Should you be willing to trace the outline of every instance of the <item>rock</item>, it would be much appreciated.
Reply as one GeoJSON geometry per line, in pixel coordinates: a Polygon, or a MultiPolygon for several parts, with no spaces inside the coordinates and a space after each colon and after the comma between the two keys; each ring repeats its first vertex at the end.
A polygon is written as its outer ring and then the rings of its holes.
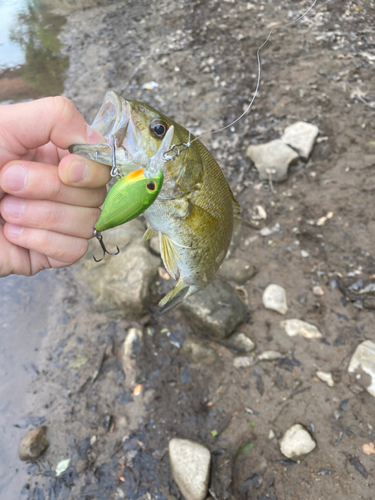
{"type": "Polygon", "coordinates": [[[143,345],[143,333],[140,329],[134,328],[130,328],[124,341],[120,353],[121,359],[121,363],[124,369],[128,366],[135,366],[136,359],[139,355],[143,345]]]}
{"type": "Polygon", "coordinates": [[[160,256],[160,242],[158,234],[157,236],[152,237],[149,241],[149,247],[152,253],[158,256],[160,256]]]}
{"type": "Polygon", "coordinates": [[[255,358],[252,356],[242,356],[234,358],[233,362],[233,366],[236,368],[242,368],[252,366],[250,365],[254,364],[255,358]]]}
{"type": "Polygon", "coordinates": [[[109,251],[114,251],[117,244],[121,250],[117,256],[111,257],[107,255],[103,261],[97,263],[92,259],[92,255],[100,256],[100,248],[95,238],[90,244],[88,253],[75,267],[75,277],[87,286],[94,297],[96,309],[113,317],[136,317],[141,315],[149,303],[150,295],[150,286],[156,277],[160,259],[150,253],[146,245],[140,242],[145,229],[143,223],[139,220],[133,220],[126,224],[105,232],[104,237],[105,244],[109,251]]]}
{"type": "Polygon", "coordinates": [[[300,156],[282,140],[278,139],[265,144],[259,145],[252,145],[248,147],[246,154],[254,163],[259,173],[260,180],[269,180],[270,174],[272,175],[272,181],[279,182],[286,180],[289,166],[296,162],[300,156]]]}
{"type": "Polygon", "coordinates": [[[309,453],[315,449],[316,444],[307,430],[303,426],[299,424],[295,424],[287,430],[283,436],[280,441],[280,449],[284,456],[291,458],[309,453]]]}
{"type": "Polygon", "coordinates": [[[320,297],[318,296],[322,296],[324,295],[324,291],[322,287],[320,286],[314,286],[313,289],[313,293],[314,295],[320,297]]]}
{"type": "Polygon", "coordinates": [[[278,223],[277,223],[272,227],[265,227],[260,230],[260,234],[265,237],[269,236],[274,233],[279,233],[281,228],[280,224],[278,223]]]}
{"type": "Polygon", "coordinates": [[[228,340],[228,346],[229,346],[239,351],[241,351],[245,353],[249,353],[255,349],[255,343],[248,337],[243,333],[239,332],[235,332],[228,340]]]}
{"type": "Polygon", "coordinates": [[[348,369],[348,373],[353,373],[360,369],[367,374],[370,378],[369,385],[367,385],[366,389],[371,395],[375,397],[375,343],[370,340],[367,340],[358,345],[351,359],[348,369]]]}
{"type": "Polygon", "coordinates": [[[304,321],[297,319],[289,319],[281,322],[280,326],[284,328],[288,336],[292,337],[298,335],[310,339],[316,338],[320,338],[323,336],[317,328],[317,327],[304,321]]]}
{"type": "Polygon", "coordinates": [[[232,258],[234,259],[229,259],[224,262],[220,270],[220,277],[227,281],[234,281],[239,284],[243,284],[250,279],[256,274],[256,268],[244,260],[237,258],[232,258]]]}
{"type": "Polygon", "coordinates": [[[208,490],[208,485],[210,473],[210,468],[211,456],[209,450],[205,447],[195,442],[183,439],[173,438],[169,444],[169,454],[173,478],[185,500],[205,500],[208,490]]]}
{"type": "Polygon", "coordinates": [[[297,122],[285,128],[282,138],[281,136],[281,141],[290,146],[297,151],[299,155],[302,159],[307,160],[310,155],[319,132],[318,126],[305,122],[297,122]]]}
{"type": "Polygon", "coordinates": [[[18,452],[20,460],[26,461],[27,460],[36,460],[46,449],[49,445],[46,439],[46,435],[47,427],[43,426],[32,430],[27,433],[23,438],[20,443],[18,452]]]}
{"type": "Polygon", "coordinates": [[[62,460],[57,464],[56,469],[56,475],[57,477],[61,475],[62,473],[66,471],[69,466],[71,459],[69,458],[67,459],[62,460]]]}
{"type": "Polygon", "coordinates": [[[217,360],[217,355],[216,351],[212,347],[204,345],[203,343],[193,339],[189,338],[184,341],[182,345],[181,352],[192,362],[198,364],[210,365],[214,364],[217,360]]]}
{"type": "Polygon", "coordinates": [[[326,383],[329,387],[333,387],[334,385],[334,381],[331,373],[329,373],[321,371],[317,371],[316,374],[317,377],[322,381],[326,383]]]}
{"type": "Polygon", "coordinates": [[[265,351],[258,356],[258,360],[261,361],[265,360],[266,361],[271,361],[279,359],[281,356],[282,358],[282,354],[276,351],[275,351],[269,350],[271,351],[265,351]]]}
{"type": "Polygon", "coordinates": [[[243,322],[245,318],[247,310],[246,306],[238,297],[235,291],[230,285],[219,280],[214,280],[207,288],[189,297],[182,302],[180,308],[188,318],[189,322],[195,324],[198,328],[203,330],[220,338],[225,338],[231,334],[239,324],[243,322]]]}
{"type": "Polygon", "coordinates": [[[264,306],[268,309],[274,310],[284,315],[288,310],[286,299],[286,294],[285,290],[280,285],[273,284],[268,285],[263,294],[263,302],[264,306]]]}

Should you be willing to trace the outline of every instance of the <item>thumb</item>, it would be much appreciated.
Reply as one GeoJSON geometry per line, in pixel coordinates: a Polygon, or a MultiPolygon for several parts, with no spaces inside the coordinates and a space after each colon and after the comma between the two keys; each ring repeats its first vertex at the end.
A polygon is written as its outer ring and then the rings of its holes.
{"type": "Polygon", "coordinates": [[[0,125],[0,149],[2,149],[2,164],[16,156],[25,154],[29,150],[37,148],[51,142],[60,149],[67,149],[72,143],[90,143],[103,142],[103,137],[85,123],[84,119],[70,100],[64,97],[59,96],[45,98],[25,103],[1,106],[0,125]],[[6,152],[10,153],[7,159],[6,152]]]}

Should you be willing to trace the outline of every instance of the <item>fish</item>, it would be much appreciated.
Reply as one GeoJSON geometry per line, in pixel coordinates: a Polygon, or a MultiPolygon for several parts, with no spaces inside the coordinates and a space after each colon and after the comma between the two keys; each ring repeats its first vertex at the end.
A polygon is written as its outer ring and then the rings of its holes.
{"type": "MultiPolygon", "coordinates": [[[[116,145],[115,151],[116,165],[124,175],[146,167],[158,152],[164,138],[172,127],[173,133],[171,149],[162,152],[164,160],[160,168],[163,174],[163,185],[157,197],[143,213],[149,225],[142,239],[146,241],[159,234],[161,256],[165,267],[172,278],[177,280],[176,286],[159,303],[158,315],[168,312],[188,297],[208,286],[216,275],[226,256],[234,230],[240,223],[240,206],[233,194],[219,165],[203,143],[185,128],[150,105],[139,101],[126,100],[113,91],[108,91],[102,106],[93,122],[92,127],[104,136],[111,143],[116,145]]],[[[112,152],[107,143],[96,145],[73,145],[69,148],[70,152],[113,166],[112,152]]],[[[125,203],[133,203],[130,198],[125,203]]]]}

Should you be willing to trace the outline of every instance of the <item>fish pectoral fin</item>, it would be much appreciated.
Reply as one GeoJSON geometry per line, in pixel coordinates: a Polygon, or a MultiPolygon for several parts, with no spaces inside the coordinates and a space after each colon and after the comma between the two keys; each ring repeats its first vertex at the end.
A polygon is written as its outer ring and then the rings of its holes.
{"type": "Polygon", "coordinates": [[[189,294],[190,290],[190,286],[183,282],[182,278],[180,278],[177,283],[175,288],[168,293],[159,303],[160,309],[157,311],[156,316],[160,316],[162,314],[169,311],[179,304],[189,294]]]}
{"type": "Polygon", "coordinates": [[[141,242],[145,242],[147,241],[158,234],[158,231],[151,228],[148,228],[145,232],[141,240],[141,242]]]}
{"type": "Polygon", "coordinates": [[[164,264],[169,274],[175,279],[177,279],[179,275],[179,270],[177,265],[177,261],[181,261],[180,257],[177,250],[176,250],[174,242],[164,233],[160,231],[160,244],[161,256],[164,264]]]}

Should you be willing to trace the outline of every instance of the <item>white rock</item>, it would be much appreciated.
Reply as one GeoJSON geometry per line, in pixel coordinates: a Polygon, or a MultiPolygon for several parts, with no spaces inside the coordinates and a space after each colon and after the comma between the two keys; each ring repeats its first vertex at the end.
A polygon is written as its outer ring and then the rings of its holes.
{"type": "Polygon", "coordinates": [[[370,340],[367,340],[358,345],[352,357],[348,368],[348,372],[351,373],[355,372],[357,369],[361,369],[367,374],[371,377],[371,384],[366,389],[371,395],[375,397],[375,343],[370,340]]]}
{"type": "Polygon", "coordinates": [[[273,439],[275,436],[275,434],[273,430],[272,429],[270,431],[269,430],[268,439],[273,439]]]}
{"type": "Polygon", "coordinates": [[[272,227],[265,227],[260,230],[261,237],[262,236],[270,236],[271,234],[280,232],[280,225],[281,224],[277,223],[272,227]]]}
{"type": "Polygon", "coordinates": [[[169,455],[173,477],[181,493],[186,500],[204,500],[207,494],[210,471],[210,466],[211,456],[209,450],[205,447],[195,442],[177,438],[173,438],[169,444],[169,455]]]}
{"type": "Polygon", "coordinates": [[[271,361],[279,359],[282,355],[282,354],[276,351],[269,350],[271,351],[265,351],[258,356],[258,360],[261,361],[263,360],[267,361],[271,361]]]}
{"type": "Polygon", "coordinates": [[[239,350],[245,353],[252,352],[255,348],[255,344],[248,336],[243,333],[239,332],[236,332],[229,338],[228,343],[229,346],[239,350]]]}
{"type": "Polygon", "coordinates": [[[240,356],[233,359],[233,366],[236,368],[240,368],[247,367],[251,366],[254,362],[254,357],[250,356],[240,356]]]}
{"type": "Polygon", "coordinates": [[[319,132],[318,126],[305,122],[298,122],[286,127],[286,128],[282,137],[281,136],[281,141],[295,149],[298,153],[302,159],[307,160],[310,155],[319,132]]]}
{"type": "Polygon", "coordinates": [[[123,343],[121,356],[123,365],[129,364],[134,365],[137,357],[139,354],[142,347],[143,332],[139,329],[135,328],[130,328],[125,339],[123,343]]]}
{"type": "Polygon", "coordinates": [[[284,456],[291,458],[305,454],[307,454],[314,450],[316,446],[316,444],[307,430],[303,426],[299,424],[295,424],[287,430],[283,436],[280,441],[280,449],[284,456]]]}
{"type": "Polygon", "coordinates": [[[282,314],[286,314],[288,309],[286,299],[286,293],[284,289],[280,286],[275,284],[270,284],[265,290],[263,294],[263,303],[266,308],[274,310],[282,314]]]}
{"type": "Polygon", "coordinates": [[[292,337],[298,335],[310,339],[317,338],[321,338],[322,335],[316,326],[301,320],[297,319],[289,319],[281,322],[280,326],[284,328],[288,336],[292,337]]]}
{"type": "Polygon", "coordinates": [[[317,371],[316,374],[317,377],[322,381],[326,383],[329,387],[333,387],[334,386],[334,382],[331,373],[329,373],[321,371],[317,371]]]}
{"type": "Polygon", "coordinates": [[[322,296],[324,295],[324,291],[322,287],[317,285],[313,287],[313,294],[316,296],[322,296]]]}
{"type": "Polygon", "coordinates": [[[273,181],[278,182],[286,180],[289,166],[297,161],[299,156],[295,151],[279,139],[277,139],[265,144],[259,145],[253,145],[249,146],[245,154],[254,162],[259,174],[260,179],[269,181],[270,173],[273,181]]]}

